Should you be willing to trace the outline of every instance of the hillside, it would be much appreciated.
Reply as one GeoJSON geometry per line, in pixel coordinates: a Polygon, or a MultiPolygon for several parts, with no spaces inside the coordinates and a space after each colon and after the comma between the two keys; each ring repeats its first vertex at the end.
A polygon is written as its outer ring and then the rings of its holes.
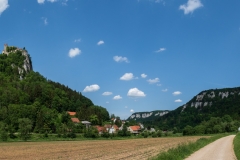
{"type": "MultiPolygon", "coordinates": [[[[163,129],[171,129],[174,127],[181,129],[188,125],[195,126],[199,124],[203,121],[207,121],[212,117],[222,117],[225,115],[229,115],[235,120],[240,120],[240,86],[235,88],[212,89],[201,92],[195,96],[188,102],[186,104],[179,107],[172,111],[170,111],[166,114],[162,116],[153,116],[154,114],[151,115],[152,119],[144,118],[139,119],[135,118],[137,120],[149,125],[155,125],[163,129]]],[[[135,113],[127,119],[132,119],[134,114],[135,115],[139,113],[135,113]]],[[[153,111],[151,113],[155,113],[158,111],[153,111]]],[[[143,115],[145,112],[140,114],[143,115]]]]}
{"type": "Polygon", "coordinates": [[[11,126],[14,130],[18,130],[18,118],[28,118],[32,121],[33,129],[38,131],[44,128],[56,133],[57,124],[69,123],[70,119],[66,113],[66,111],[73,111],[77,112],[77,117],[81,120],[90,120],[90,116],[95,115],[99,123],[109,119],[109,112],[103,107],[94,105],[90,99],[82,95],[81,93],[71,89],[67,86],[47,79],[39,73],[32,70],[32,65],[31,58],[26,49],[22,49],[12,46],[10,47],[4,44],[4,50],[0,56],[0,123],[2,122],[11,126]],[[84,112],[84,115],[80,114],[84,112]]]}

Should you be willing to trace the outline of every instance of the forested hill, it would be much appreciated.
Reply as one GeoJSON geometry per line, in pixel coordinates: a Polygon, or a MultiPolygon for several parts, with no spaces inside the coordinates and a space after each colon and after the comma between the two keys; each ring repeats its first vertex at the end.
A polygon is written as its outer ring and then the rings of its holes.
{"type": "Polygon", "coordinates": [[[155,125],[163,129],[171,129],[174,127],[181,129],[188,125],[193,126],[193,127],[201,123],[201,122],[209,120],[212,117],[222,117],[225,115],[229,115],[235,120],[240,120],[240,87],[235,88],[213,89],[208,90],[200,92],[199,94],[193,97],[190,101],[174,110],[170,111],[166,114],[162,116],[157,116],[152,121],[141,119],[144,124],[155,125]]]}
{"type": "Polygon", "coordinates": [[[29,70],[22,70],[26,57],[21,50],[13,51],[9,50],[8,54],[0,54],[0,121],[13,126],[16,130],[18,127],[18,118],[29,118],[33,123],[33,127],[41,128],[45,127],[50,128],[57,128],[54,125],[59,116],[64,118],[66,111],[76,111],[79,119],[89,120],[91,115],[96,115],[99,122],[109,119],[109,115],[108,111],[104,108],[100,106],[95,106],[91,100],[81,94],[81,93],[71,89],[64,85],[47,79],[43,77],[40,73],[29,70]],[[84,112],[84,115],[80,114],[84,112]]]}

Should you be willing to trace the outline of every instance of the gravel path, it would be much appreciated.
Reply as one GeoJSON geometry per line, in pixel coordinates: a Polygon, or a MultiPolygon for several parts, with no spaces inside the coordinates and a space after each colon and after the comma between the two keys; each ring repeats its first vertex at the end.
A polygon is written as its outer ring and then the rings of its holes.
{"type": "Polygon", "coordinates": [[[237,160],[233,148],[233,140],[235,136],[236,135],[229,135],[231,136],[224,137],[217,140],[204,147],[191,155],[191,156],[184,160],[237,160]]]}

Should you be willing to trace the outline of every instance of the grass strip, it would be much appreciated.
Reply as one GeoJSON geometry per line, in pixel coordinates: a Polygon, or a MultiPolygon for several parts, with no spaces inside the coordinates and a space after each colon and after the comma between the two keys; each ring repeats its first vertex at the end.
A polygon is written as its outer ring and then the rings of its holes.
{"type": "Polygon", "coordinates": [[[235,136],[234,140],[233,145],[234,143],[234,151],[237,158],[238,159],[240,160],[240,133],[239,133],[235,136]]]}
{"type": "MultiPolygon", "coordinates": [[[[196,151],[205,146],[216,140],[225,136],[227,136],[230,134],[217,134],[219,135],[215,135],[209,138],[201,138],[195,142],[190,143],[186,144],[182,144],[175,148],[169,149],[169,150],[165,152],[161,152],[160,154],[155,157],[151,158],[151,160],[182,160],[186,158],[196,151]]],[[[240,148],[240,145],[238,145],[238,152],[240,148]]],[[[240,139],[237,140],[239,140],[240,142],[240,139]]],[[[240,138],[240,134],[239,137],[240,138]]]]}

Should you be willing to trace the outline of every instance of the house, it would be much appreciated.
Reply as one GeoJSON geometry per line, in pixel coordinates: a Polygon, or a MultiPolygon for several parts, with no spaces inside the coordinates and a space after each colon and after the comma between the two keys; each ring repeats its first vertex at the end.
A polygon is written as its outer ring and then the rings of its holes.
{"type": "Polygon", "coordinates": [[[107,124],[103,126],[106,128],[106,129],[108,133],[117,133],[119,129],[117,125],[116,125],[107,124]]]}
{"type": "Polygon", "coordinates": [[[98,131],[99,134],[103,134],[102,133],[107,131],[106,128],[98,125],[96,126],[95,126],[98,131]]]}
{"type": "Polygon", "coordinates": [[[141,127],[139,126],[130,126],[128,127],[128,131],[129,131],[134,134],[139,134],[141,131],[141,127]]]}
{"type": "Polygon", "coordinates": [[[86,129],[87,127],[88,129],[91,124],[91,122],[87,121],[81,121],[82,124],[86,125],[86,129]]]}
{"type": "Polygon", "coordinates": [[[79,123],[80,123],[79,119],[77,118],[71,118],[71,121],[76,124],[79,123]]]}
{"type": "Polygon", "coordinates": [[[67,113],[71,116],[76,116],[76,112],[67,111],[67,113]]]}

